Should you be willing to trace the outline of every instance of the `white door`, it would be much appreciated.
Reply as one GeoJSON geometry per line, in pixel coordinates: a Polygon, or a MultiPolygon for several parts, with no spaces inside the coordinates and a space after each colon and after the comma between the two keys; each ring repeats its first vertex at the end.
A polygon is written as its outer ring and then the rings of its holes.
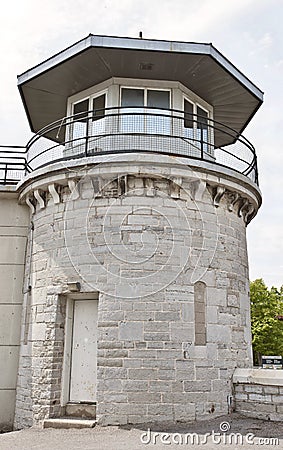
{"type": "Polygon", "coordinates": [[[97,320],[98,300],[74,300],[73,328],[72,345],[71,367],[70,380],[70,402],[96,402],[97,366],[97,320]]]}

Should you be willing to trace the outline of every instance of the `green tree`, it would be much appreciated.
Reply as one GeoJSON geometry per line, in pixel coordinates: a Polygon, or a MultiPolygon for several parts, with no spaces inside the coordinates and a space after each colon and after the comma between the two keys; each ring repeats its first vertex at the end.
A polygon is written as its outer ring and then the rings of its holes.
{"type": "Polygon", "coordinates": [[[250,283],[251,316],[252,339],[254,356],[255,363],[261,363],[261,355],[283,355],[283,321],[279,319],[283,317],[283,285],[280,290],[274,287],[269,290],[262,279],[258,279],[250,283]]]}

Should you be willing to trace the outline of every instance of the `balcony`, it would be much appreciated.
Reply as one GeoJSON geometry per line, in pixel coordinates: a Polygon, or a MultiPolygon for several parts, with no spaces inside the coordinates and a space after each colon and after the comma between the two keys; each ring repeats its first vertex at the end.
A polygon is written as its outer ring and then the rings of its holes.
{"type": "Polygon", "coordinates": [[[178,110],[154,108],[115,107],[89,111],[83,111],[71,116],[63,118],[45,127],[32,137],[25,149],[3,149],[0,153],[0,183],[5,184],[15,184],[27,174],[39,168],[61,161],[105,154],[140,152],[147,152],[164,154],[208,162],[212,164],[231,169],[246,176],[258,185],[258,175],[255,149],[245,137],[227,126],[203,116],[190,114],[178,110]]]}

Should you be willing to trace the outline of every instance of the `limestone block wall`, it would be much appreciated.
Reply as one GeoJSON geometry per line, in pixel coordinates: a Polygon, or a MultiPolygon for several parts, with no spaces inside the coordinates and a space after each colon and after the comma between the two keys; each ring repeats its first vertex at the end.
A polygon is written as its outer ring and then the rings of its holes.
{"type": "Polygon", "coordinates": [[[0,192],[0,287],[0,368],[0,431],[11,429],[13,425],[15,406],[16,382],[17,376],[20,339],[20,325],[23,295],[23,289],[24,267],[27,237],[29,222],[29,210],[27,206],[18,204],[18,195],[12,190],[3,187],[0,192]]]}
{"type": "Polygon", "coordinates": [[[262,369],[236,369],[233,377],[234,389],[235,410],[245,416],[258,418],[266,420],[279,421],[283,421],[283,379],[282,370],[262,369]]]}
{"type": "Polygon", "coordinates": [[[228,409],[227,397],[232,394],[232,375],[236,367],[249,367],[251,363],[249,316],[248,268],[245,227],[258,205],[256,196],[248,186],[240,186],[228,176],[220,178],[203,171],[196,171],[169,158],[150,155],[136,161],[135,157],[85,168],[75,168],[71,171],[45,175],[23,186],[20,198],[30,205],[34,225],[31,268],[31,294],[25,299],[18,383],[15,427],[20,428],[61,414],[64,401],[62,376],[64,347],[66,337],[65,320],[69,281],[80,281],[82,293],[99,292],[98,313],[98,370],[97,415],[101,424],[117,424],[167,420],[179,421],[224,414],[228,409]]]}

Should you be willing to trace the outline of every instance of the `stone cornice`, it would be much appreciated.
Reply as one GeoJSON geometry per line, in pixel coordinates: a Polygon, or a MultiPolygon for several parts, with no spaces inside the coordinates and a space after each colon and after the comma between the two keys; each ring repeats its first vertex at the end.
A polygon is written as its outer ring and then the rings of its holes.
{"type": "Polygon", "coordinates": [[[180,200],[187,200],[188,196],[196,202],[202,201],[206,190],[210,194],[212,203],[215,208],[224,207],[243,219],[247,225],[256,214],[261,200],[257,190],[248,188],[249,186],[243,184],[228,176],[217,177],[213,174],[202,171],[200,167],[192,168],[174,161],[170,158],[166,165],[163,161],[154,161],[154,165],[146,159],[138,161],[115,161],[115,165],[108,161],[96,165],[79,167],[69,170],[65,167],[56,172],[42,174],[39,178],[31,179],[29,184],[22,185],[20,196],[20,202],[27,203],[31,210],[32,214],[37,210],[45,208],[47,204],[47,200],[52,199],[53,204],[58,204],[62,201],[63,193],[69,195],[71,200],[77,200],[82,193],[83,185],[82,181],[87,178],[91,180],[94,198],[99,197],[116,198],[122,195],[144,195],[150,197],[160,194],[160,180],[163,180],[162,188],[165,194],[173,199],[180,200]]]}

